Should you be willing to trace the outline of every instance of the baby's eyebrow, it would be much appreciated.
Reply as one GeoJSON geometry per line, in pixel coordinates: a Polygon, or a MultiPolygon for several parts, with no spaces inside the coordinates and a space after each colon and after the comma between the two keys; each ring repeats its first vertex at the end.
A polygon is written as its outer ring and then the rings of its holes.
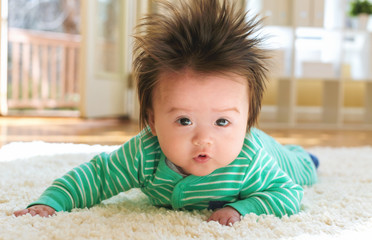
{"type": "MultiPolygon", "coordinates": [[[[226,108],[216,109],[212,109],[212,111],[217,112],[230,112],[228,111],[236,112],[240,114],[240,112],[237,107],[234,107],[230,108],[226,108]]],[[[168,113],[177,112],[177,111],[188,112],[192,110],[185,108],[173,107],[169,109],[168,113]]]]}
{"type": "Polygon", "coordinates": [[[231,111],[239,113],[241,112],[235,107],[231,107],[233,108],[229,108],[217,109],[213,109],[213,111],[218,112],[227,112],[231,111]]]}
{"type": "Polygon", "coordinates": [[[186,112],[190,111],[190,109],[185,108],[173,107],[169,109],[168,113],[170,113],[179,111],[186,112]]]}

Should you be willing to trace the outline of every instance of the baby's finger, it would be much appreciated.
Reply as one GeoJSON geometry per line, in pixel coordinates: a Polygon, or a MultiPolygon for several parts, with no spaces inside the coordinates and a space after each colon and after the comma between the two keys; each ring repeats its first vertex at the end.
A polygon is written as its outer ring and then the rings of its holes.
{"type": "Polygon", "coordinates": [[[222,225],[226,225],[227,227],[228,222],[228,218],[224,217],[222,218],[221,218],[217,221],[222,225]]]}
{"type": "Polygon", "coordinates": [[[24,215],[28,213],[28,209],[24,209],[16,211],[15,210],[14,215],[17,217],[24,215]]]}
{"type": "Polygon", "coordinates": [[[50,215],[51,214],[47,211],[43,210],[44,211],[40,211],[38,214],[39,216],[44,217],[49,217],[50,215]]]}
{"type": "Polygon", "coordinates": [[[29,208],[31,209],[28,209],[28,213],[32,214],[30,215],[33,216],[37,215],[37,212],[33,209],[29,208]]]}
{"type": "Polygon", "coordinates": [[[207,222],[214,221],[219,222],[220,219],[216,216],[215,215],[214,213],[212,216],[210,216],[208,220],[207,221],[207,222]]]}
{"type": "Polygon", "coordinates": [[[233,225],[234,223],[240,221],[240,218],[233,216],[234,217],[230,217],[227,222],[226,225],[229,226],[233,225]]]}

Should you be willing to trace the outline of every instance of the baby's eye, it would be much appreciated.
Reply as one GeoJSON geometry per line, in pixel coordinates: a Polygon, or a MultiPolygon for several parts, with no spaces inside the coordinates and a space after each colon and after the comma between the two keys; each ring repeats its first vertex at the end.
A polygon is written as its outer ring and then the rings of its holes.
{"type": "Polygon", "coordinates": [[[183,126],[187,126],[192,124],[191,120],[187,118],[181,118],[177,120],[178,123],[183,126]]]}
{"type": "Polygon", "coordinates": [[[218,126],[225,126],[229,125],[230,122],[226,119],[219,119],[214,123],[218,126]]]}

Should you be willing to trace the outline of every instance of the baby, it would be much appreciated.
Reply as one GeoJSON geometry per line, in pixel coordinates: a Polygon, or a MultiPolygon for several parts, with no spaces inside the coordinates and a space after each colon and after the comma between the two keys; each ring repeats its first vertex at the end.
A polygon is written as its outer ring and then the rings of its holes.
{"type": "Polygon", "coordinates": [[[177,209],[214,209],[208,221],[216,221],[226,226],[240,220],[245,214],[273,214],[279,217],[298,213],[303,195],[302,185],[313,185],[317,180],[316,169],[317,159],[299,146],[282,146],[269,136],[254,127],[259,115],[265,82],[267,52],[260,48],[261,40],[256,33],[261,22],[255,18],[247,21],[246,14],[230,0],[188,0],[177,4],[163,3],[163,14],[152,14],[145,18],[137,28],[135,39],[134,68],[140,104],[140,119],[143,130],[111,154],[103,153],[98,155],[89,162],[75,168],[54,182],[41,196],[26,209],[14,212],[16,216],[27,214],[49,216],[58,211],[69,211],[74,208],[90,207],[121,192],[134,188],[140,188],[149,198],[152,204],[177,209]]]}

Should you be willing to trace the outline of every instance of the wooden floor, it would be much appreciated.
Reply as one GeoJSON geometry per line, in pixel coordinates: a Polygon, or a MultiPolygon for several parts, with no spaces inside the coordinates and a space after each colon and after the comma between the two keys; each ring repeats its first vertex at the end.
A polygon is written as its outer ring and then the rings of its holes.
{"type": "MultiPolygon", "coordinates": [[[[123,119],[104,119],[86,120],[79,118],[53,118],[19,117],[0,117],[0,146],[16,141],[20,141],[27,142],[31,141],[62,142],[109,145],[120,145],[139,132],[138,123],[123,119]]],[[[331,146],[335,147],[346,146],[359,146],[372,145],[372,130],[310,130],[288,129],[262,129],[283,144],[294,144],[301,145],[305,147],[320,146],[331,146]]]]}

